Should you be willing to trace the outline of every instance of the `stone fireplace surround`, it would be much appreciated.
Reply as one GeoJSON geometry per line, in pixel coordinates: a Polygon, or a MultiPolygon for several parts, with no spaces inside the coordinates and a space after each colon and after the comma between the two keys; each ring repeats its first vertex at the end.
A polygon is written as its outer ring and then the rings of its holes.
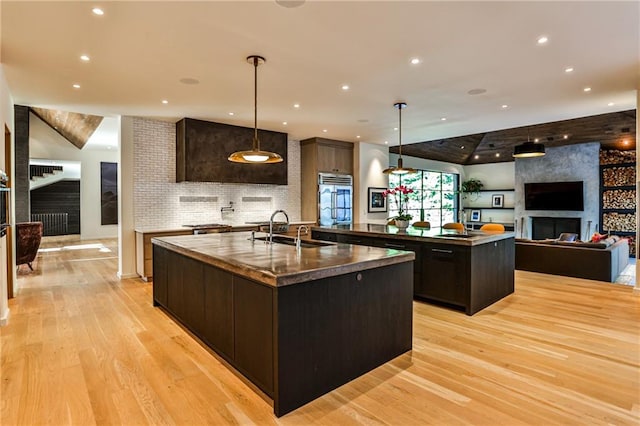
{"type": "Polygon", "coordinates": [[[600,144],[596,142],[556,147],[551,147],[546,150],[546,155],[542,157],[515,159],[515,221],[517,225],[516,237],[535,239],[532,228],[533,218],[579,219],[578,229],[573,228],[558,232],[556,228],[551,229],[555,234],[541,238],[557,238],[561,232],[576,232],[581,240],[588,240],[593,228],[597,228],[599,220],[600,193],[599,182],[599,156],[600,144]],[[584,181],[584,210],[579,212],[571,211],[553,211],[525,210],[524,189],[524,184],[532,182],[562,182],[565,181],[584,181]]]}

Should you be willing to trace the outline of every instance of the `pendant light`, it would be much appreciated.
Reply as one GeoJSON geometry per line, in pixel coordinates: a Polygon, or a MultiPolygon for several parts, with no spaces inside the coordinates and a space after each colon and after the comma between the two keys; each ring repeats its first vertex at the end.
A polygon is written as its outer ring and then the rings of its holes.
{"type": "Polygon", "coordinates": [[[514,151],[512,155],[515,158],[528,158],[544,156],[545,154],[545,146],[541,143],[537,143],[529,141],[529,133],[527,132],[527,140],[528,141],[514,147],[514,151]]]}
{"type": "Polygon", "coordinates": [[[252,149],[247,151],[238,151],[231,154],[228,158],[229,161],[239,163],[263,164],[270,163],[277,163],[283,161],[282,157],[277,153],[266,151],[262,151],[260,148],[260,142],[258,138],[257,119],[257,67],[266,61],[264,57],[255,55],[247,56],[247,62],[253,64],[254,68],[254,133],[252,149]]]}
{"type": "Polygon", "coordinates": [[[403,102],[394,103],[394,107],[398,108],[399,116],[399,124],[398,128],[399,134],[399,155],[397,163],[397,167],[391,166],[383,171],[384,174],[391,174],[400,175],[416,173],[417,171],[416,169],[407,167],[403,167],[402,152],[402,138],[401,134],[402,130],[402,126],[401,115],[402,109],[406,108],[407,104],[403,102]]]}

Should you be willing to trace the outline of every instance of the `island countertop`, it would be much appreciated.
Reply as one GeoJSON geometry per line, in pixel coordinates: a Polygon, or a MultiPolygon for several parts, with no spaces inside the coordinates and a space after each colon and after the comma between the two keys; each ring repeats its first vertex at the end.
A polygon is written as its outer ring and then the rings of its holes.
{"type": "Polygon", "coordinates": [[[399,231],[398,227],[376,224],[365,224],[338,225],[326,226],[312,226],[311,230],[318,231],[322,231],[341,234],[384,237],[388,239],[411,240],[425,242],[431,242],[467,246],[474,246],[502,240],[510,238],[515,238],[515,232],[499,232],[467,231],[466,234],[461,234],[454,230],[435,228],[428,229],[424,228],[415,228],[411,226],[405,231],[399,231]]]}
{"type": "Polygon", "coordinates": [[[263,241],[250,241],[250,233],[246,232],[172,236],[152,239],[152,243],[173,251],[256,281],[276,287],[288,285],[380,267],[414,260],[415,254],[409,251],[345,244],[333,244],[316,247],[303,247],[299,250],[292,246],[277,243],[267,244],[263,241]]]}

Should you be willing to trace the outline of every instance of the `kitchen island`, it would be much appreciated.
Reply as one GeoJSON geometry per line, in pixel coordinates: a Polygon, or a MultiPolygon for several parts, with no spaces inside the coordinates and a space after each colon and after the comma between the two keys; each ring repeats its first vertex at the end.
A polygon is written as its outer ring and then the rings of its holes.
{"type": "Polygon", "coordinates": [[[462,234],[438,228],[430,229],[409,227],[405,232],[393,226],[374,224],[354,224],[322,227],[312,227],[312,238],[342,243],[409,250],[415,252],[414,269],[414,295],[417,299],[435,302],[464,310],[466,314],[472,315],[514,292],[515,248],[515,236],[513,232],[493,232],[469,231],[462,234]]]}
{"type": "Polygon", "coordinates": [[[324,243],[305,240],[301,248],[285,244],[250,240],[250,233],[224,233],[153,238],[153,304],[162,307],[273,400],[274,413],[279,417],[411,349],[412,344],[413,252],[345,244],[324,243]]]}

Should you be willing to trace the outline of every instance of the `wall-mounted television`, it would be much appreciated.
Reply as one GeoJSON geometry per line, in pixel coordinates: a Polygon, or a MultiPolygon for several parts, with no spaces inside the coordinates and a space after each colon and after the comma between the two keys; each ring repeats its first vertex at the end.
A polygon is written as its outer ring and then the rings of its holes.
{"type": "Polygon", "coordinates": [[[583,181],[577,181],[573,182],[524,183],[525,201],[525,210],[551,210],[580,211],[584,210],[583,181]]]}

